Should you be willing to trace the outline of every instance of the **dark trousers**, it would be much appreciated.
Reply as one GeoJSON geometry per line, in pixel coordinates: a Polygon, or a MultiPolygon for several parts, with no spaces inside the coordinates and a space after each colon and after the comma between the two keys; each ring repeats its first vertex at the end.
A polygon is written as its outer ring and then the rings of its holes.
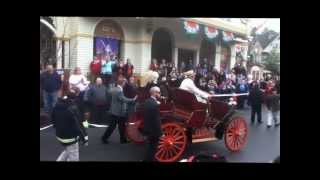
{"type": "Polygon", "coordinates": [[[261,104],[259,105],[252,105],[251,112],[251,122],[254,123],[255,121],[255,117],[256,113],[258,117],[258,122],[261,122],[261,104]]]}
{"type": "Polygon", "coordinates": [[[125,132],[125,125],[127,118],[125,117],[120,117],[112,115],[110,117],[109,127],[106,130],[102,138],[105,140],[107,140],[113,132],[116,127],[117,124],[118,126],[118,128],[120,136],[120,142],[122,142],[126,141],[125,132]]]}
{"type": "Polygon", "coordinates": [[[107,106],[105,105],[92,105],[91,110],[91,116],[90,121],[91,123],[100,124],[106,124],[107,120],[106,121],[107,117],[107,106]]]}
{"type": "Polygon", "coordinates": [[[159,137],[149,136],[148,138],[148,142],[146,152],[145,161],[156,161],[155,156],[156,151],[157,153],[157,149],[159,142],[159,137]]]}

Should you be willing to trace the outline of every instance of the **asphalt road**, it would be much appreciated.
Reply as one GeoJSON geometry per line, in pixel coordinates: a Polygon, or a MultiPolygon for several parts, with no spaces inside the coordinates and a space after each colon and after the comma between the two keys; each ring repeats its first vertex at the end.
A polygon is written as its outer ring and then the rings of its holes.
{"type": "MultiPolygon", "coordinates": [[[[202,152],[215,152],[225,156],[229,162],[269,162],[277,157],[280,153],[280,126],[276,128],[274,127],[267,129],[266,126],[266,115],[265,108],[263,108],[262,119],[264,124],[250,124],[250,109],[246,108],[245,110],[240,111],[246,118],[248,123],[249,131],[248,141],[245,147],[240,152],[234,153],[229,152],[225,146],[223,140],[217,141],[192,144],[188,146],[182,158],[185,158],[192,154],[202,152]]],[[[80,161],[138,161],[143,159],[145,151],[144,145],[139,145],[131,143],[129,144],[120,144],[119,139],[118,130],[116,129],[108,141],[111,143],[106,145],[101,143],[101,137],[105,130],[105,128],[97,127],[88,129],[89,139],[89,146],[85,147],[80,147],[80,161]]],[[[53,127],[48,128],[40,131],[40,161],[55,161],[61,152],[63,148],[56,139],[53,127]]]]}

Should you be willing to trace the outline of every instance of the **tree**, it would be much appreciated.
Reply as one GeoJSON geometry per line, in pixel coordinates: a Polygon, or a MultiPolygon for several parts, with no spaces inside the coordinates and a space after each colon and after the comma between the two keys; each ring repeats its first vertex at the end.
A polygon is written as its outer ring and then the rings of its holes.
{"type": "Polygon", "coordinates": [[[273,49],[267,58],[265,59],[263,65],[264,63],[265,69],[266,69],[270,71],[274,74],[280,75],[280,53],[277,52],[276,49],[273,49]]]}

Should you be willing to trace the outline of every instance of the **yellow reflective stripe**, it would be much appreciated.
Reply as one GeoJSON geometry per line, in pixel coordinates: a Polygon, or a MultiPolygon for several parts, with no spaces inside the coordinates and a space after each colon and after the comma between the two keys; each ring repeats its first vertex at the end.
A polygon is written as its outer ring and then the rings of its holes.
{"type": "Polygon", "coordinates": [[[57,138],[58,140],[63,143],[70,143],[76,141],[76,138],[68,139],[62,139],[58,137],[57,138]]]}
{"type": "Polygon", "coordinates": [[[89,126],[89,124],[87,120],[83,122],[83,126],[86,128],[90,127],[89,126]]]}

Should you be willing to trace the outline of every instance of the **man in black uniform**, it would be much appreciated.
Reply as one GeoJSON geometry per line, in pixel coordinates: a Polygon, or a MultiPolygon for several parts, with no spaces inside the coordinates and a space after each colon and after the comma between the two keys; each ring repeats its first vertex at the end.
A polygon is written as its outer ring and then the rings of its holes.
{"type": "Polygon", "coordinates": [[[155,154],[158,146],[159,140],[159,139],[162,135],[160,116],[159,108],[159,104],[160,104],[157,100],[157,98],[160,98],[160,88],[156,86],[155,86],[150,89],[150,98],[149,98],[145,101],[144,108],[144,126],[143,131],[146,136],[147,136],[148,140],[148,145],[146,153],[145,161],[155,161],[155,154]]]}

